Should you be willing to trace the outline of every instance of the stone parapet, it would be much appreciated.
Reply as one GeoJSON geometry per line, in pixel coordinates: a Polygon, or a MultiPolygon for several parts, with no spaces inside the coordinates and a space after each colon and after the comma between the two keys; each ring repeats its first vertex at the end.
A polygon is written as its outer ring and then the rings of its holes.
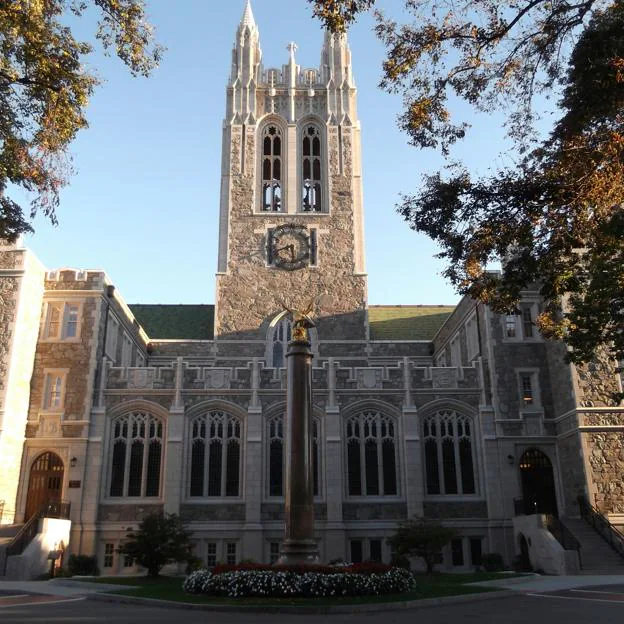
{"type": "MultiPolygon", "coordinates": [[[[180,358],[177,363],[173,362],[163,366],[135,367],[113,367],[108,369],[106,379],[106,390],[172,390],[176,388],[176,366],[182,366],[181,391],[263,390],[285,391],[285,369],[267,368],[260,362],[256,382],[252,373],[252,363],[239,367],[201,366],[192,361],[180,358]]],[[[333,365],[332,391],[378,391],[415,392],[430,391],[435,393],[450,390],[463,390],[477,393],[480,389],[478,371],[475,367],[412,367],[409,361],[407,375],[402,361],[394,365],[384,366],[358,366],[350,367],[333,365]]],[[[327,365],[313,368],[312,375],[313,389],[319,391],[331,389],[327,365]]]]}

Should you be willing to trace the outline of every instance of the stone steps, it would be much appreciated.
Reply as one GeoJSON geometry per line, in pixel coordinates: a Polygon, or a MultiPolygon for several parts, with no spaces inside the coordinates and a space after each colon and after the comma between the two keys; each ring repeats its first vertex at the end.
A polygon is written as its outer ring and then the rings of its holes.
{"type": "Polygon", "coordinates": [[[11,525],[0,525],[0,539],[7,538],[11,538],[15,536],[24,525],[22,524],[15,524],[11,525]]]}
{"type": "Polygon", "coordinates": [[[582,546],[580,551],[582,566],[581,574],[624,574],[624,559],[614,550],[609,545],[596,531],[582,519],[572,518],[563,518],[562,522],[578,540],[582,546]]]}

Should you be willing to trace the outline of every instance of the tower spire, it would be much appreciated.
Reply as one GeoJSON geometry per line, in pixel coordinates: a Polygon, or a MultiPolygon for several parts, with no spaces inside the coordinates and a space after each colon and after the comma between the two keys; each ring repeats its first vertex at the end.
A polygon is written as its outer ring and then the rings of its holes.
{"type": "Polygon", "coordinates": [[[256,24],[251,5],[251,0],[246,0],[246,4],[241,22],[241,26],[248,26],[252,27],[256,26],[256,24]]]}

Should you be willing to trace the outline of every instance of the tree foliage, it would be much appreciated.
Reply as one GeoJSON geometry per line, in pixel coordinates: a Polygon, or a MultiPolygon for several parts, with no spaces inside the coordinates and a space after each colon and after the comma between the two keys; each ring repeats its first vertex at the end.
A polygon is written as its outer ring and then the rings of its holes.
{"type": "Polygon", "coordinates": [[[354,22],[358,14],[368,10],[375,4],[375,0],[307,0],[313,5],[313,15],[321,20],[331,32],[345,32],[349,25],[354,22]]]}
{"type": "Polygon", "coordinates": [[[158,63],[162,50],[153,40],[152,28],[146,20],[144,0],[7,0],[0,3],[0,237],[13,242],[21,233],[32,231],[30,219],[40,210],[55,223],[60,189],[66,184],[71,173],[71,160],[67,148],[78,132],[88,126],[85,113],[89,98],[98,84],[96,74],[86,68],[85,57],[93,50],[90,43],[77,40],[67,24],[70,18],[83,17],[90,8],[100,15],[95,35],[106,52],[113,50],[134,75],[148,75],[158,63]],[[25,210],[14,197],[19,186],[33,197],[29,210],[25,210]]]}
{"type": "Polygon", "coordinates": [[[453,528],[445,526],[434,520],[422,518],[413,518],[400,523],[396,532],[388,541],[395,552],[395,556],[400,557],[405,556],[422,558],[425,562],[428,574],[433,572],[433,566],[439,562],[442,548],[457,536],[457,531],[453,528]]]}
{"type": "Polygon", "coordinates": [[[405,108],[398,121],[415,146],[440,148],[447,155],[452,144],[466,135],[467,123],[453,119],[447,105],[450,97],[459,97],[481,111],[503,108],[520,156],[517,165],[474,180],[460,163],[451,166],[448,174],[427,176],[417,194],[403,196],[398,209],[413,229],[427,234],[441,245],[447,276],[461,294],[469,294],[492,306],[497,312],[509,312],[515,309],[522,289],[539,283],[546,305],[537,322],[545,335],[565,339],[571,348],[570,358],[577,362],[592,360],[598,348],[607,347],[618,360],[624,358],[624,159],[624,3],[620,0],[555,1],[537,0],[517,1],[469,0],[458,2],[406,0],[405,6],[417,21],[401,25],[378,14],[376,30],[387,47],[382,86],[405,96],[405,108]],[[560,116],[546,140],[538,141],[532,134],[535,95],[559,96],[560,116]],[[502,275],[483,270],[489,262],[504,258],[502,275]]]}
{"type": "Polygon", "coordinates": [[[179,517],[175,514],[166,515],[160,514],[149,514],[141,523],[137,532],[128,532],[125,542],[118,549],[119,553],[130,557],[141,566],[147,569],[148,576],[157,577],[162,567],[170,563],[192,562],[194,560],[193,545],[190,540],[191,534],[185,528],[179,517]]]}

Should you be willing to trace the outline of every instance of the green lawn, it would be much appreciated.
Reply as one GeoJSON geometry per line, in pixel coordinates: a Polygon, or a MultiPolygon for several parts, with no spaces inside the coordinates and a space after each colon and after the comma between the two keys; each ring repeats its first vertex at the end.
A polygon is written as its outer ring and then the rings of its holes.
{"type": "MultiPolygon", "coordinates": [[[[470,574],[448,574],[418,575],[417,588],[414,592],[379,596],[336,598],[290,598],[286,599],[266,598],[255,598],[235,599],[185,594],[182,589],[183,577],[162,577],[155,579],[144,577],[114,577],[100,578],[95,582],[139,586],[135,589],[120,589],[117,593],[132,596],[201,604],[262,605],[313,605],[317,606],[324,605],[354,604],[409,601],[430,598],[497,591],[496,588],[475,587],[468,584],[471,583],[501,578],[501,574],[481,572],[470,574]]],[[[518,575],[507,574],[505,578],[518,575]]]]}

